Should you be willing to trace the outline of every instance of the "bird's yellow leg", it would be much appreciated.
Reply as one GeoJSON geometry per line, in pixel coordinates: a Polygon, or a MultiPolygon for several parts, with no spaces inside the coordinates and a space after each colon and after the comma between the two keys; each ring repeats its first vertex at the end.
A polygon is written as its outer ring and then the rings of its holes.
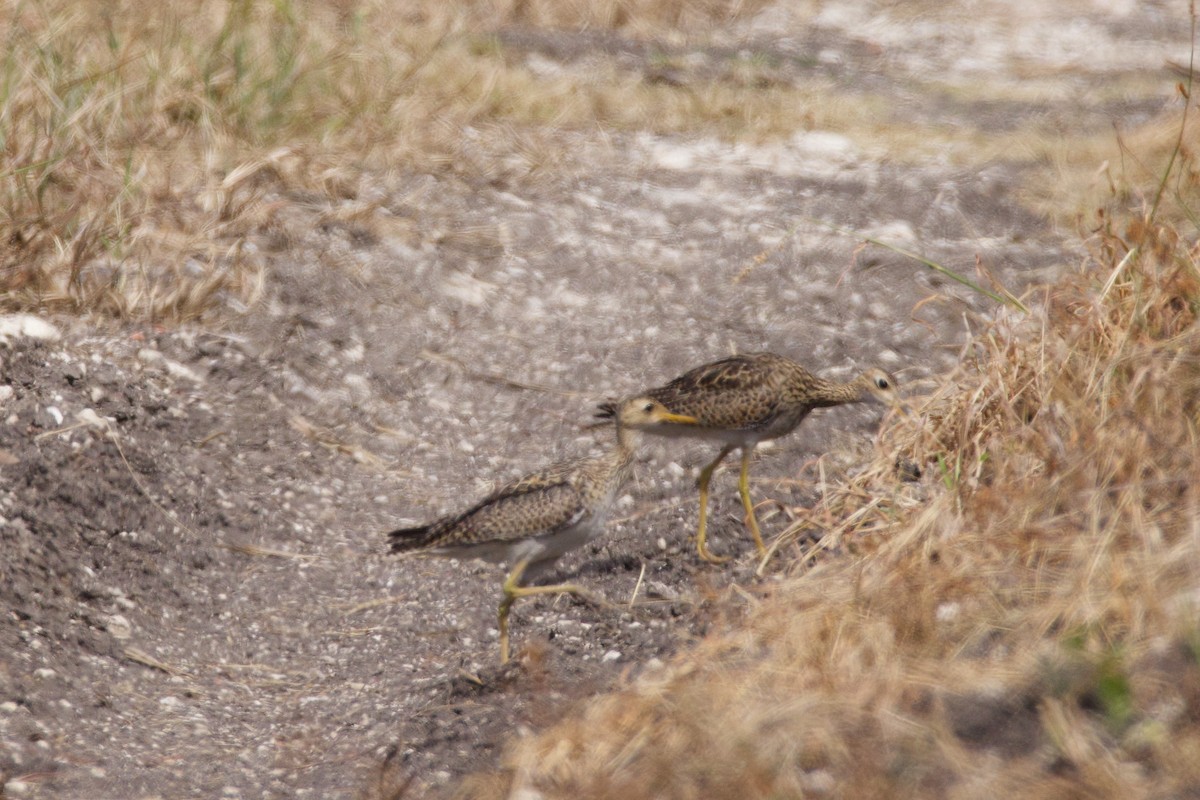
{"type": "Polygon", "coordinates": [[[707,549],[706,542],[707,511],[710,480],[715,469],[720,463],[733,449],[732,445],[723,448],[714,460],[702,469],[699,478],[699,499],[700,503],[699,520],[699,526],[697,536],[697,548],[699,556],[710,563],[721,563],[728,560],[728,557],[715,556],[707,549]]]}
{"type": "Polygon", "coordinates": [[[753,445],[742,447],[742,456],[741,471],[739,481],[739,491],[746,514],[746,521],[758,551],[760,555],[765,554],[766,549],[762,539],[749,489],[749,472],[753,451],[753,445]]]}
{"type": "Polygon", "coordinates": [[[604,601],[600,600],[578,585],[572,584],[562,584],[527,587],[520,586],[520,581],[529,563],[528,559],[517,563],[503,583],[503,597],[499,607],[498,620],[501,663],[508,663],[509,653],[508,616],[514,602],[519,598],[542,594],[572,594],[597,604],[606,605],[604,601]]]}
{"type": "Polygon", "coordinates": [[[517,563],[506,578],[502,586],[503,596],[499,606],[498,617],[500,660],[502,664],[507,663],[509,655],[508,617],[512,604],[518,597],[519,582],[530,561],[526,559],[517,563]]]}

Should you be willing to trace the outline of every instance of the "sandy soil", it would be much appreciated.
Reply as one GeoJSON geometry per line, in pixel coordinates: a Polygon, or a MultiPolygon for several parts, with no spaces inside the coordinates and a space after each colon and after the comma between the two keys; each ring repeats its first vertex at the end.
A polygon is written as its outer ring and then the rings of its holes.
{"type": "MultiPolygon", "coordinates": [[[[908,259],[836,234],[813,218],[883,236],[972,276],[977,257],[1014,291],[1078,263],[1074,233],[1056,231],[1015,201],[1026,168],[1019,155],[966,169],[936,158],[914,166],[885,159],[841,135],[810,130],[781,145],[753,147],[690,139],[572,134],[572,159],[549,174],[472,183],[444,175],[378,176],[359,196],[386,198],[380,225],[333,223],[300,198],[287,198],[290,239],[260,241],[272,265],[267,299],[251,313],[213,326],[168,330],[54,319],[59,338],[9,335],[0,353],[0,769],[5,797],[355,797],[389,749],[417,792],[439,795],[465,774],[494,765],[507,736],[554,721],[578,700],[636,675],[737,614],[737,592],[757,582],[748,558],[720,568],[700,562],[688,537],[696,522],[694,475],[712,452],[704,445],[651,440],[607,536],[561,562],[561,571],[618,602],[638,600],[625,614],[549,597],[518,604],[512,618],[519,663],[498,668],[494,614],[502,571],[481,563],[389,557],[382,532],[451,510],[520,472],[599,445],[585,426],[594,404],[736,350],[774,349],[835,378],[878,363],[911,388],[957,360],[963,332],[994,304],[908,259]]],[[[1063,4],[1022,17],[833,2],[803,13],[774,8],[696,53],[701,60],[748,45],[778,57],[780,81],[833,75],[852,104],[859,89],[895,88],[895,122],[930,114],[967,125],[1015,128],[1048,120],[1095,131],[1142,122],[1171,102],[1165,72],[1160,95],[1088,102],[1092,88],[1187,57],[1185,11],[1160,3],[1063,4]],[[1038,86],[1024,103],[949,91],[983,80],[1038,86]]],[[[753,474],[767,534],[784,529],[787,507],[810,502],[816,489],[811,461],[829,449],[829,473],[849,468],[870,443],[881,411],[867,407],[823,412],[760,455],[753,474]]],[[[501,31],[515,55],[580,69],[595,47],[653,64],[643,45],[603,36],[501,31]]],[[[749,554],[733,478],[726,470],[714,482],[713,549],[749,554]]]]}

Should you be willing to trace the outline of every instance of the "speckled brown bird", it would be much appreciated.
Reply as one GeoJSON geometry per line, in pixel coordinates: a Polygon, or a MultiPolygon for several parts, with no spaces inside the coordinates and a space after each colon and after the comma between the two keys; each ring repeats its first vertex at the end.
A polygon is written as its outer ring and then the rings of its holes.
{"type": "Polygon", "coordinates": [[[525,587],[522,583],[549,569],[559,557],[601,533],[613,500],[630,475],[639,425],[668,424],[677,418],[656,401],[646,398],[635,398],[605,409],[615,423],[617,446],[602,456],[561,462],[504,485],[463,512],[450,515],[423,526],[395,530],[389,533],[392,553],[415,551],[451,557],[473,557],[512,565],[504,582],[499,614],[501,662],[507,662],[509,655],[508,614],[516,599],[532,595],[569,593],[588,598],[589,594],[575,583],[525,587]]]}
{"type": "MultiPolygon", "coordinates": [[[[701,557],[712,562],[727,560],[712,554],[706,547],[707,504],[709,484],[714,470],[734,448],[741,448],[741,468],[739,489],[749,528],[759,552],[766,552],[750,496],[748,477],[753,450],[760,441],[776,438],[791,432],[816,408],[873,400],[896,404],[895,379],[882,369],[870,368],[849,382],[841,383],[819,378],[794,361],[776,354],[764,352],[742,354],[697,367],[663,386],[645,391],[639,395],[658,403],[673,416],[630,421],[630,426],[649,433],[672,437],[693,437],[721,442],[723,446],[717,457],[702,470],[699,477],[700,512],[696,546],[701,557]]],[[[611,416],[607,407],[602,406],[598,416],[611,416]]]]}

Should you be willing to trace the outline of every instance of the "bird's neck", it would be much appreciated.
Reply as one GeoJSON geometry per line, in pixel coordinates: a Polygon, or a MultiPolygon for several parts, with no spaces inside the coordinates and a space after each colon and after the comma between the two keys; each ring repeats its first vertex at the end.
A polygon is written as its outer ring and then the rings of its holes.
{"type": "Polygon", "coordinates": [[[606,457],[611,467],[608,480],[608,491],[613,492],[617,491],[625,484],[632,472],[636,445],[640,438],[640,432],[625,427],[617,424],[617,445],[609,451],[606,457]]]}
{"type": "Polygon", "coordinates": [[[641,433],[634,429],[618,423],[616,426],[616,432],[617,444],[613,455],[620,460],[627,460],[632,459],[634,452],[641,437],[641,433]]]}
{"type": "Polygon", "coordinates": [[[863,398],[862,388],[857,380],[842,383],[818,378],[813,385],[812,400],[811,404],[814,408],[835,406],[849,403],[860,402],[863,398]]]}

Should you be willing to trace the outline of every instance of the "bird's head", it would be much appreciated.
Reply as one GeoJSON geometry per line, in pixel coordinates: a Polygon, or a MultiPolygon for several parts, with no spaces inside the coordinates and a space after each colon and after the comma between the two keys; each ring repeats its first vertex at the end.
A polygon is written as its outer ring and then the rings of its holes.
{"type": "Polygon", "coordinates": [[[874,400],[891,407],[900,406],[901,402],[898,394],[896,380],[890,373],[878,368],[870,368],[859,375],[856,381],[860,390],[860,399],[865,401],[874,400]]]}
{"type": "Polygon", "coordinates": [[[617,409],[617,417],[620,425],[637,430],[650,430],[665,425],[697,425],[697,420],[693,417],[671,412],[660,402],[649,397],[642,396],[628,399],[622,402],[617,409]]]}

